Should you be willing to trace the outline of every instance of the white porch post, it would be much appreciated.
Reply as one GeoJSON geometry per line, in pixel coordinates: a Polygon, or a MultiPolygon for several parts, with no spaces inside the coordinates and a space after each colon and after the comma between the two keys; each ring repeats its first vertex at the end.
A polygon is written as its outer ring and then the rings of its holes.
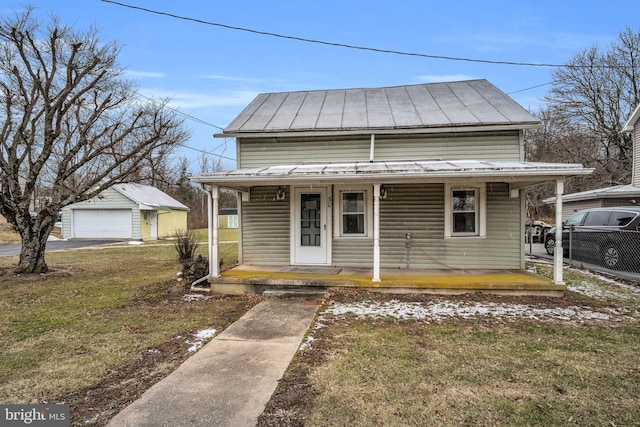
{"type": "Polygon", "coordinates": [[[219,277],[219,248],[218,239],[219,217],[218,213],[219,191],[218,186],[212,185],[211,188],[211,197],[209,198],[208,211],[208,219],[209,227],[208,231],[209,245],[209,272],[210,277],[219,277]]]}
{"type": "Polygon", "coordinates": [[[380,192],[381,184],[374,184],[374,189],[373,193],[374,197],[374,225],[373,234],[374,242],[373,265],[373,275],[372,282],[380,282],[380,258],[379,235],[380,192]]]}
{"type": "Polygon", "coordinates": [[[556,226],[555,235],[554,264],[553,280],[555,284],[564,284],[563,277],[563,257],[562,236],[563,232],[562,219],[562,197],[564,190],[564,180],[556,180],[556,215],[555,222],[556,226]]]}

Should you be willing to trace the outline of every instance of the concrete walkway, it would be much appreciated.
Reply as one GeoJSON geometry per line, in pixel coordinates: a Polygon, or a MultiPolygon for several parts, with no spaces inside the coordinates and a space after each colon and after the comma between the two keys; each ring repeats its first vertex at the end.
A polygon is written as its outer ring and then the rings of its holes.
{"type": "Polygon", "coordinates": [[[140,397],[111,420],[108,426],[254,426],[303,339],[315,316],[319,304],[296,300],[282,300],[274,299],[261,302],[187,360],[174,372],[148,390],[140,397]]]}

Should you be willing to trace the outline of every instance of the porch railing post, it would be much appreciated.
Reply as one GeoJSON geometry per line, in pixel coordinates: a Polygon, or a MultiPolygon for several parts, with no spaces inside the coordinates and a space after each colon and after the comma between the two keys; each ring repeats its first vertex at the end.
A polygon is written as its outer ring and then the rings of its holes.
{"type": "Polygon", "coordinates": [[[556,224],[555,237],[554,262],[553,280],[555,284],[564,284],[563,277],[563,254],[562,237],[563,233],[562,214],[563,205],[562,204],[562,197],[564,190],[564,181],[560,180],[556,180],[556,213],[555,226],[556,224]]]}
{"type": "Polygon", "coordinates": [[[379,226],[380,204],[380,184],[374,184],[374,192],[373,190],[374,198],[374,216],[373,220],[374,224],[373,234],[374,242],[373,265],[373,275],[372,282],[380,282],[380,258],[379,235],[379,226]]]}
{"type": "Polygon", "coordinates": [[[208,231],[209,233],[209,261],[210,277],[219,277],[219,248],[218,239],[219,217],[218,213],[219,195],[219,190],[218,186],[212,185],[211,188],[211,196],[209,199],[208,213],[210,226],[208,231]]]}

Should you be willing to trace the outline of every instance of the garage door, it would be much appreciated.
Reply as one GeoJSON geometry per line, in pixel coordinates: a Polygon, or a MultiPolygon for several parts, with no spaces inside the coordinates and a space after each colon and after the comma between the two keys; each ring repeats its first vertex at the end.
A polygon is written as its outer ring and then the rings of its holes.
{"type": "Polygon", "coordinates": [[[75,209],[73,212],[73,218],[72,225],[74,238],[132,238],[132,211],[128,209],[98,210],[97,209],[87,210],[75,209]]]}

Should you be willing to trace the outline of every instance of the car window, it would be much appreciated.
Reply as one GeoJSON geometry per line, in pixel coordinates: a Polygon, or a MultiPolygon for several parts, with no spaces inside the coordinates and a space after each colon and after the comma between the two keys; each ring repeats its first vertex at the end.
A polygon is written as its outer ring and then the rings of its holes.
{"type": "Polygon", "coordinates": [[[587,214],[587,216],[582,225],[588,227],[597,227],[608,226],[609,222],[610,211],[592,211],[587,214]]]}
{"type": "Polygon", "coordinates": [[[613,226],[623,227],[629,224],[636,216],[636,214],[632,212],[625,212],[613,211],[610,216],[608,225],[613,226]]]}
{"type": "Polygon", "coordinates": [[[586,212],[580,212],[576,214],[575,214],[565,221],[565,226],[572,226],[581,225],[582,221],[584,218],[586,214],[586,212]]]}

